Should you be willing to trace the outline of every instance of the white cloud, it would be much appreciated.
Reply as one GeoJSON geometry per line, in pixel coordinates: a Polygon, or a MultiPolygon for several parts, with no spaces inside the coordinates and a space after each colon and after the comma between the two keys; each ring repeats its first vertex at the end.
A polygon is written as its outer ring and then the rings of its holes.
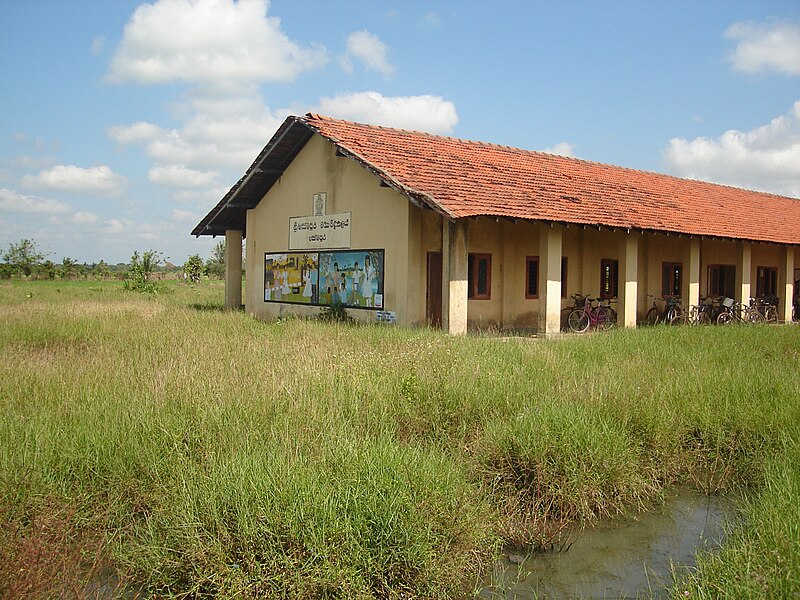
{"type": "Polygon", "coordinates": [[[43,189],[99,196],[112,196],[119,195],[127,184],[127,180],[123,176],[115,174],[110,167],[104,165],[87,168],[73,166],[57,165],[34,176],[28,175],[22,178],[22,184],[26,187],[34,189],[43,189]]]}
{"type": "Polygon", "coordinates": [[[544,149],[543,152],[565,156],[576,157],[575,150],[575,146],[567,142],[559,142],[553,146],[544,149]]]}
{"type": "Polygon", "coordinates": [[[438,13],[434,11],[432,11],[425,14],[420,21],[420,24],[426,27],[439,27],[441,24],[441,19],[438,13]]]}
{"type": "Polygon", "coordinates": [[[148,176],[149,182],[159,185],[175,188],[195,188],[206,187],[213,184],[218,175],[216,171],[200,171],[188,168],[182,165],[159,165],[150,169],[148,176]]]}
{"type": "Polygon", "coordinates": [[[174,104],[173,110],[177,119],[183,121],[182,127],[177,129],[165,129],[153,124],[142,122],[108,128],[107,135],[121,144],[142,143],[146,154],[163,168],[170,166],[203,171],[230,169],[239,173],[246,169],[289,112],[274,113],[265,105],[259,91],[253,86],[238,86],[235,96],[215,89],[194,90],[182,96],[181,101],[174,104]]]}
{"type": "Polygon", "coordinates": [[[8,213],[13,213],[35,215],[54,215],[67,213],[71,210],[70,206],[57,200],[24,195],[15,191],[4,188],[0,190],[0,211],[8,213]]]}
{"type": "Polygon", "coordinates": [[[734,129],[727,131],[717,139],[698,137],[691,141],[680,138],[671,139],[664,153],[664,159],[668,169],[676,175],[786,195],[800,197],[800,100],[789,113],[775,118],[768,124],[745,133],[734,129]]]}
{"type": "Polygon", "coordinates": [[[180,190],[173,195],[173,200],[179,203],[196,205],[202,209],[204,214],[222,198],[229,190],[233,183],[242,175],[240,173],[235,174],[227,187],[204,188],[191,190],[180,190]]]}
{"type": "Polygon", "coordinates": [[[95,56],[99,55],[105,50],[106,40],[105,36],[98,36],[93,39],[91,47],[92,52],[95,56]]]}
{"type": "Polygon", "coordinates": [[[395,127],[425,131],[433,133],[450,133],[458,121],[458,117],[454,104],[438,96],[422,95],[418,96],[386,97],[377,92],[369,91],[322,98],[315,112],[345,119],[395,127]]]}
{"type": "Polygon", "coordinates": [[[105,221],[106,227],[104,232],[110,234],[117,234],[132,230],[136,224],[136,223],[129,219],[125,218],[120,219],[112,218],[112,219],[105,221]]]}
{"type": "Polygon", "coordinates": [[[76,211],[70,218],[71,222],[76,224],[85,225],[96,223],[98,221],[98,217],[96,214],[89,211],[76,211]]]}
{"type": "Polygon", "coordinates": [[[386,76],[392,75],[394,68],[387,60],[388,48],[375,34],[362,30],[350,34],[347,39],[347,51],[342,60],[342,65],[346,72],[350,73],[353,71],[352,58],[359,59],[367,69],[375,70],[386,76]]]}
{"type": "Polygon", "coordinates": [[[195,223],[200,220],[200,216],[190,211],[183,210],[179,209],[173,209],[172,214],[173,221],[190,222],[195,223]]]}
{"type": "Polygon", "coordinates": [[[123,126],[112,126],[107,129],[107,135],[119,144],[122,145],[145,142],[156,138],[164,132],[160,126],[146,122],[141,121],[131,125],[123,126]]]}
{"type": "Polygon", "coordinates": [[[327,53],[322,46],[303,48],[291,40],[281,31],[280,19],[267,16],[268,0],[159,0],[151,4],[141,4],[125,27],[124,35],[111,60],[108,77],[113,82],[161,83],[177,81],[212,84],[222,81],[258,82],[271,81],[292,81],[301,72],[321,66],[327,61],[327,53]]]}
{"type": "Polygon", "coordinates": [[[736,22],[725,33],[727,38],[739,41],[730,56],[734,69],[750,73],[754,73],[764,70],[773,70],[795,75],[800,74],[800,25],[787,22],[776,21],[768,23],[736,22]]]}

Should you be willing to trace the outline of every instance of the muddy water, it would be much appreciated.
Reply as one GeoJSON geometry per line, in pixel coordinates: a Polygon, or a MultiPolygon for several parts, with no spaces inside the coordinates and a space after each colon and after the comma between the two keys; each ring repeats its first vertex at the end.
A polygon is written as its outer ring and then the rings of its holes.
{"type": "Polygon", "coordinates": [[[734,506],[731,500],[719,497],[698,495],[688,490],[678,490],[669,497],[664,505],[632,518],[602,523],[594,528],[568,533],[562,550],[526,555],[512,551],[497,564],[491,579],[493,585],[482,590],[478,597],[485,598],[515,600],[542,598],[554,599],[667,598],[675,575],[679,576],[695,565],[694,554],[699,549],[716,549],[722,541],[726,525],[734,518],[734,506]]]}

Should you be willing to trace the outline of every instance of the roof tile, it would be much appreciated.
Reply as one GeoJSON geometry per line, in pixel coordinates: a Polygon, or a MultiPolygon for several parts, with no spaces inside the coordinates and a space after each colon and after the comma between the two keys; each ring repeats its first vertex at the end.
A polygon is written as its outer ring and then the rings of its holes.
{"type": "Polygon", "coordinates": [[[452,217],[491,216],[575,223],[794,244],[800,244],[800,200],[786,197],[538,152],[417,132],[357,123],[310,114],[300,119],[308,126],[413,195],[452,217]]]}

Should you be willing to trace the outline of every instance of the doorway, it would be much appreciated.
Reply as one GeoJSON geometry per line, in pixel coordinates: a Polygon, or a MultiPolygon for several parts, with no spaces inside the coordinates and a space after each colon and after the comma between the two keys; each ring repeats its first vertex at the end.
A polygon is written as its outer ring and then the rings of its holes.
{"type": "Polygon", "coordinates": [[[442,252],[427,252],[427,259],[426,301],[426,321],[429,326],[434,327],[441,328],[442,312],[442,291],[443,287],[442,274],[442,252]]]}

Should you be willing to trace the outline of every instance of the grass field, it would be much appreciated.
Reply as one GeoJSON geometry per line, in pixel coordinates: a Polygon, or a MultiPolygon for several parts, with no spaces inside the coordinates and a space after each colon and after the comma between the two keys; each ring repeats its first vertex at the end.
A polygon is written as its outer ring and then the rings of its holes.
{"type": "Polygon", "coordinates": [[[744,520],[720,553],[702,558],[696,576],[675,586],[676,597],[794,598],[800,595],[800,327],[655,328],[551,341],[484,337],[451,338],[434,331],[375,326],[351,326],[292,319],[269,323],[221,310],[223,286],[168,284],[155,296],[124,292],[117,283],[19,282],[0,286],[0,598],[75,595],[102,578],[142,586],[155,597],[382,597],[469,597],[491,561],[504,545],[546,545],[564,523],[596,519],[648,506],[674,484],[689,484],[709,493],[744,492],[744,520]]]}

